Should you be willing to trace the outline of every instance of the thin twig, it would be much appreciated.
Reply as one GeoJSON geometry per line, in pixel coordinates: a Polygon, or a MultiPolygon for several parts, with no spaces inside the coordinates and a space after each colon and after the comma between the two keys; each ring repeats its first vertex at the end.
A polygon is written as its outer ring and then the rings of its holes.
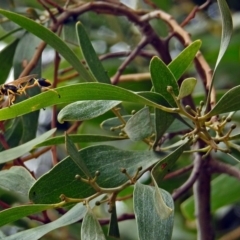
{"type": "Polygon", "coordinates": [[[195,6],[193,10],[190,13],[183,21],[180,25],[182,27],[186,26],[190,21],[192,19],[195,17],[196,13],[206,8],[210,5],[212,1],[211,0],[207,0],[205,3],[199,6],[195,6]]]}
{"type": "Polygon", "coordinates": [[[116,85],[119,81],[119,79],[124,70],[129,64],[138,54],[138,52],[148,44],[148,39],[146,37],[142,38],[142,39],[137,46],[129,55],[120,66],[117,71],[114,77],[112,77],[112,84],[116,85]]]}
{"type": "Polygon", "coordinates": [[[165,174],[164,180],[171,179],[179,176],[185,173],[190,171],[193,167],[193,164],[192,164],[190,165],[189,165],[180,169],[177,170],[166,175],[165,174]]]}
{"type": "MultiPolygon", "coordinates": [[[[135,219],[135,215],[133,214],[125,214],[121,215],[120,217],[118,217],[117,221],[118,219],[118,222],[122,221],[135,219]]],[[[100,225],[106,225],[110,223],[110,219],[100,219],[99,221],[100,225]]]]}
{"type": "Polygon", "coordinates": [[[52,149],[50,148],[52,147],[46,147],[42,149],[37,152],[32,153],[26,156],[21,158],[23,162],[27,161],[31,159],[37,158],[43,154],[44,153],[52,149]]]}
{"type": "MultiPolygon", "coordinates": [[[[98,58],[101,60],[105,60],[110,58],[123,57],[129,56],[132,52],[133,51],[121,51],[119,52],[107,53],[103,55],[102,55],[98,58]]],[[[151,51],[141,50],[138,52],[138,56],[140,56],[151,59],[152,57],[156,55],[156,52],[155,51],[151,51]]]]}

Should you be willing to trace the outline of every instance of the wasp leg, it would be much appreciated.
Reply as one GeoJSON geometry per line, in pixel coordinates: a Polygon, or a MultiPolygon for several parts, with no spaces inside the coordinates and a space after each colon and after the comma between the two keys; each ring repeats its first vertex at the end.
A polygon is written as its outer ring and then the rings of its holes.
{"type": "Polygon", "coordinates": [[[59,93],[55,90],[47,87],[42,87],[41,88],[43,91],[47,91],[48,90],[53,92],[57,94],[59,98],[61,97],[59,93]]]}

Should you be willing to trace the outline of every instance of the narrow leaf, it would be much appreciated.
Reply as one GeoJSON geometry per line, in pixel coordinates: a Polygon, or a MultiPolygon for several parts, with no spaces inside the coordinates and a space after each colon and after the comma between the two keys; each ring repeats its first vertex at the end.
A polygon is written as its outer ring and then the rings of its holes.
{"type": "Polygon", "coordinates": [[[184,80],[181,85],[179,93],[178,98],[181,99],[189,95],[193,92],[196,85],[197,81],[195,78],[188,78],[184,80]]]}
{"type": "Polygon", "coordinates": [[[23,205],[15,207],[10,208],[2,211],[0,211],[0,226],[4,226],[6,224],[11,223],[17,220],[32,214],[36,213],[52,208],[54,208],[54,204],[36,204],[32,205],[23,205]]]}
{"type": "Polygon", "coordinates": [[[1,64],[0,73],[0,84],[3,84],[6,80],[12,67],[13,59],[15,51],[19,41],[19,39],[14,40],[12,43],[8,45],[3,49],[0,52],[0,60],[1,64]]]}
{"type": "Polygon", "coordinates": [[[0,152],[0,163],[4,163],[15,159],[22,156],[23,155],[33,149],[34,146],[40,143],[52,135],[56,130],[57,129],[52,129],[38,137],[28,142],[17,147],[13,148],[0,152]]]}
{"type": "Polygon", "coordinates": [[[150,63],[150,70],[154,91],[161,94],[168,102],[168,103],[173,106],[177,106],[171,94],[167,91],[167,87],[171,85],[173,92],[176,96],[179,94],[179,90],[178,85],[175,78],[172,73],[169,69],[160,58],[156,57],[153,57],[150,63]]]}
{"type": "Polygon", "coordinates": [[[162,180],[167,173],[171,170],[176,162],[183,152],[189,146],[189,142],[185,142],[179,147],[173,151],[168,155],[156,164],[152,170],[151,173],[152,178],[154,178],[157,184],[160,185],[162,180]]]}
{"type": "MultiPolygon", "coordinates": [[[[157,57],[155,57],[151,60],[150,65],[150,70],[154,91],[161,94],[171,106],[176,106],[176,104],[173,98],[169,92],[167,90],[168,87],[171,86],[173,90],[173,93],[177,96],[179,91],[177,83],[175,78],[167,66],[163,63],[161,59],[157,57]]],[[[155,108],[155,138],[154,149],[156,149],[156,147],[159,141],[168,128],[172,123],[174,120],[174,116],[171,114],[167,112],[155,108]]]]}
{"type": "Polygon", "coordinates": [[[19,31],[24,30],[22,28],[19,28],[15,29],[0,37],[0,41],[2,41],[6,38],[10,36],[19,31]]]}
{"type": "Polygon", "coordinates": [[[29,172],[25,168],[17,166],[14,166],[8,170],[4,170],[0,171],[0,188],[2,188],[12,192],[15,192],[19,194],[25,198],[28,196],[28,192],[32,185],[34,184],[35,180],[29,172]]]}
{"type": "Polygon", "coordinates": [[[106,239],[103,232],[101,227],[97,219],[90,208],[89,208],[85,216],[84,216],[81,228],[81,240],[96,240],[96,239],[100,240],[104,240],[106,239]]]}
{"type": "Polygon", "coordinates": [[[90,39],[89,39],[85,30],[81,22],[78,22],[76,25],[77,34],[80,47],[81,47],[81,50],[84,56],[88,66],[91,72],[97,81],[110,84],[112,82],[111,81],[107,73],[103,67],[94,49],[91,44],[90,39]]]}
{"type": "Polygon", "coordinates": [[[169,63],[168,67],[174,76],[176,80],[180,79],[180,78],[194,59],[197,53],[201,46],[201,40],[196,40],[184,49],[174,60],[169,63]]]}
{"type": "MultiPolygon", "coordinates": [[[[221,16],[222,24],[222,34],[221,39],[220,48],[216,63],[214,70],[213,76],[214,76],[217,68],[222,58],[226,51],[230,41],[233,29],[233,25],[232,20],[231,13],[228,6],[226,2],[226,0],[218,0],[218,4],[221,16]]],[[[209,103],[210,99],[211,92],[213,85],[214,79],[212,79],[211,84],[209,87],[209,92],[207,98],[207,104],[209,103]]]]}
{"type": "Polygon", "coordinates": [[[219,54],[216,62],[215,69],[216,69],[224,54],[229,44],[231,37],[233,29],[232,17],[227,3],[226,0],[218,0],[219,9],[221,14],[222,20],[222,34],[220,48],[219,54]]]}
{"type": "MultiPolygon", "coordinates": [[[[74,143],[89,142],[98,142],[113,141],[122,140],[126,140],[126,137],[116,136],[99,135],[93,134],[72,134],[68,135],[74,143]]],[[[37,145],[36,144],[36,148],[43,146],[49,146],[61,144],[65,143],[65,136],[59,136],[51,138],[50,138],[37,145]]]]}
{"type": "MultiPolygon", "coordinates": [[[[79,203],[74,206],[65,214],[58,219],[49,223],[33,228],[20,232],[17,233],[13,235],[6,237],[5,240],[17,240],[21,239],[28,240],[37,240],[39,239],[47,233],[55,229],[69,225],[76,222],[80,220],[84,217],[85,214],[87,209],[86,208],[82,203],[79,203]]],[[[90,207],[93,207],[95,203],[95,201],[100,200],[101,200],[102,196],[100,196],[89,203],[90,207]]]]}
{"type": "MultiPolygon", "coordinates": [[[[6,124],[5,126],[6,130],[4,134],[4,137],[7,142],[9,146],[9,148],[13,148],[14,147],[19,146],[23,131],[22,122],[20,118],[16,118],[8,122],[7,126],[6,124]]],[[[5,149],[1,144],[0,147],[0,154],[1,156],[1,152],[5,150],[5,149]]]]}
{"type": "Polygon", "coordinates": [[[157,163],[154,167],[151,172],[151,176],[153,180],[153,182],[155,186],[154,195],[154,199],[156,210],[156,211],[162,219],[168,218],[172,211],[172,209],[167,206],[163,200],[163,198],[161,192],[158,187],[161,181],[169,169],[171,169],[176,161],[180,156],[188,145],[188,141],[186,143],[177,148],[176,150],[172,152],[162,160],[157,163]]]}
{"type": "Polygon", "coordinates": [[[137,93],[115,86],[109,84],[97,83],[80,83],[57,88],[55,90],[56,92],[51,91],[47,91],[19,103],[13,105],[9,108],[0,109],[0,121],[12,118],[43,108],[57,104],[68,103],[81,100],[112,100],[133,102],[154,107],[161,107],[153,101],[156,101],[163,98],[162,96],[156,93],[151,92],[145,93],[137,93]],[[59,99],[58,93],[61,97],[59,99]]]}
{"type": "Polygon", "coordinates": [[[117,213],[116,206],[113,206],[112,208],[110,221],[108,235],[109,236],[116,238],[120,238],[119,226],[118,225],[117,213]]]}
{"type": "Polygon", "coordinates": [[[10,20],[16,23],[28,31],[32,33],[44,41],[51,46],[57,51],[77,70],[83,80],[87,81],[93,81],[92,77],[82,64],[81,64],[79,60],[73,51],[67,46],[65,42],[60,39],[56,34],[34,21],[16,13],[4,10],[5,9],[0,9],[0,14],[4,15],[6,17],[10,20]]]}
{"type": "Polygon", "coordinates": [[[221,98],[214,107],[207,115],[207,117],[215,116],[216,115],[229,112],[236,111],[240,110],[240,97],[239,99],[240,93],[240,85],[231,89],[222,96],[221,98]]]}
{"type": "Polygon", "coordinates": [[[150,112],[148,107],[145,107],[133,115],[127,122],[125,128],[124,126],[124,130],[127,134],[129,138],[133,141],[139,141],[144,139],[145,138],[150,136],[153,132],[153,128],[151,120],[150,112]]]}
{"type": "MultiPolygon", "coordinates": [[[[117,187],[128,181],[126,175],[121,172],[122,167],[126,169],[129,175],[134,176],[138,168],[142,167],[143,171],[159,161],[164,155],[163,153],[156,153],[152,151],[129,151],[118,149],[114,147],[106,145],[98,145],[85,148],[79,151],[79,155],[87,167],[90,173],[94,176],[96,171],[100,171],[100,175],[97,178],[97,182],[99,186],[107,188],[117,187]]],[[[47,173],[40,178],[38,180],[32,187],[29,192],[29,198],[36,203],[55,203],[59,201],[59,197],[62,193],[69,197],[76,198],[84,198],[90,196],[96,192],[90,185],[74,178],[78,174],[83,174],[77,165],[68,157],[59,163],[47,173]]]]}
{"type": "Polygon", "coordinates": [[[71,158],[75,163],[81,170],[85,175],[87,178],[91,178],[92,177],[89,171],[84,162],[84,161],[78,153],[78,151],[76,147],[69,136],[66,133],[65,135],[66,147],[67,151],[71,158]]]}
{"type": "MultiPolygon", "coordinates": [[[[189,127],[188,127],[177,119],[175,119],[169,128],[165,129],[164,133],[165,132],[167,132],[171,133],[183,131],[189,129],[189,127]]],[[[115,117],[114,118],[110,118],[102,122],[100,126],[101,126],[102,129],[113,132],[112,131],[111,128],[114,127],[118,126],[122,124],[119,118],[115,117]]],[[[154,128],[155,126],[155,114],[151,114],[151,121],[154,128]]],[[[124,115],[126,116],[122,116],[125,121],[127,121],[133,116],[131,115],[124,115]]],[[[187,119],[183,119],[186,121],[191,125],[192,123],[187,119]]],[[[118,129],[117,129],[113,131],[115,132],[113,133],[119,133],[118,129]]],[[[162,121],[162,118],[161,119],[162,121]]]]}
{"type": "Polygon", "coordinates": [[[105,113],[122,102],[118,101],[109,101],[103,100],[93,101],[89,100],[91,101],[78,101],[68,105],[61,110],[58,115],[58,120],[61,124],[65,121],[82,121],[92,119],[105,113]]]}
{"type": "MultiPolygon", "coordinates": [[[[134,187],[134,193],[133,197],[134,199],[134,211],[136,215],[137,224],[138,230],[138,236],[140,240],[159,239],[163,240],[167,240],[171,239],[172,232],[173,228],[174,218],[173,212],[166,220],[157,214],[155,206],[154,195],[154,191],[155,193],[154,187],[147,186],[139,183],[136,183],[134,187]]],[[[165,203],[172,209],[174,208],[174,204],[171,195],[164,190],[162,188],[161,191],[165,203]]]]}

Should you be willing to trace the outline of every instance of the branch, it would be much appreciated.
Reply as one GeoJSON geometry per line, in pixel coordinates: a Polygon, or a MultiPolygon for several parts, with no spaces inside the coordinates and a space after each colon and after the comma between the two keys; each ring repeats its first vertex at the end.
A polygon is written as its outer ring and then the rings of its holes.
{"type": "Polygon", "coordinates": [[[240,180],[240,170],[238,169],[234,166],[232,166],[228,164],[222,163],[224,162],[217,161],[213,159],[210,162],[212,172],[215,173],[223,173],[236,178],[236,179],[240,180]]]}
{"type": "Polygon", "coordinates": [[[176,177],[185,173],[189,171],[193,168],[193,167],[192,163],[191,165],[189,165],[180,169],[177,170],[166,175],[165,174],[164,180],[170,179],[176,177]]]}
{"type": "Polygon", "coordinates": [[[198,178],[202,163],[202,160],[200,155],[198,154],[196,154],[196,156],[194,160],[193,169],[189,177],[185,183],[173,192],[172,196],[174,200],[176,200],[183,194],[189,190],[193,185],[197,179],[198,178]]]}
{"type": "Polygon", "coordinates": [[[196,13],[204,9],[205,8],[206,8],[211,4],[212,0],[208,0],[200,6],[198,6],[194,7],[194,8],[190,13],[180,25],[182,27],[186,26],[190,21],[192,19],[195,17],[196,13]]]}
{"type": "Polygon", "coordinates": [[[159,37],[155,32],[150,24],[146,18],[146,21],[140,17],[146,12],[140,11],[135,11],[122,4],[118,2],[111,2],[111,3],[104,1],[100,1],[96,2],[89,2],[85,4],[78,7],[72,9],[68,9],[64,12],[58,16],[57,23],[53,25],[52,30],[55,32],[59,25],[64,23],[68,18],[73,17],[77,17],[82,14],[89,11],[93,11],[97,13],[107,14],[119,16],[124,16],[128,18],[128,20],[136,25],[144,36],[148,38],[148,43],[152,45],[153,47],[158,53],[166,64],[167,64],[171,61],[171,57],[169,52],[164,42],[159,37]]]}
{"type": "Polygon", "coordinates": [[[209,165],[210,160],[210,156],[207,157],[209,158],[202,160],[201,166],[199,170],[199,175],[196,182],[195,182],[193,190],[194,190],[195,209],[195,213],[197,221],[198,236],[198,240],[213,240],[214,238],[214,234],[211,222],[211,206],[210,208],[211,200],[211,173],[209,165]]]}
{"type": "MultiPolygon", "coordinates": [[[[117,218],[118,222],[122,221],[135,219],[135,215],[133,214],[125,214],[127,213],[123,214],[119,217],[117,218]]],[[[101,219],[99,220],[100,224],[101,225],[106,225],[110,223],[110,219],[101,219]]]]}
{"type": "Polygon", "coordinates": [[[137,46],[129,55],[120,66],[117,71],[115,75],[112,78],[112,84],[116,85],[119,81],[119,79],[124,70],[133,59],[137,56],[141,49],[145,47],[148,43],[147,39],[145,36],[139,43],[137,46]]]}

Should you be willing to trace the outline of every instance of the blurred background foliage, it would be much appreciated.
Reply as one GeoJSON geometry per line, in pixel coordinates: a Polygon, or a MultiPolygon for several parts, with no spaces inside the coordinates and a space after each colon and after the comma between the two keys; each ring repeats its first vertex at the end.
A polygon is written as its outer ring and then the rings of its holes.
{"type": "MultiPolygon", "coordinates": [[[[98,14],[91,12],[87,12],[78,17],[83,24],[91,40],[96,52],[101,56],[110,52],[132,51],[139,42],[142,36],[138,29],[124,17],[117,17],[113,15],[98,14]]],[[[201,50],[210,67],[214,68],[219,49],[221,33],[221,21],[216,1],[214,1],[207,8],[197,14],[185,27],[191,36],[192,40],[201,39],[202,43],[201,50]]],[[[219,92],[240,84],[240,4],[240,0],[227,0],[233,14],[234,30],[233,36],[227,51],[221,62],[216,74],[215,87],[219,92]]],[[[228,239],[240,239],[240,233],[232,238],[225,234],[234,232],[239,228],[240,220],[240,201],[234,204],[226,206],[217,211],[214,215],[216,234],[221,240],[228,239]]],[[[167,1],[157,0],[152,0],[158,7],[171,15],[179,24],[185,19],[195,6],[203,4],[205,0],[171,0],[167,1]]],[[[194,221],[189,221],[184,218],[180,210],[180,204],[192,194],[190,192],[176,202],[176,211],[173,235],[173,240],[188,240],[196,239],[196,226],[194,221]]],[[[38,1],[26,0],[7,1],[0,1],[0,7],[6,9],[32,17],[40,14],[42,19],[47,12],[38,1]]],[[[1,39],[5,34],[20,27],[12,23],[6,22],[0,26],[1,48],[20,40],[24,35],[24,31],[20,29],[8,37],[1,39]]],[[[107,118],[115,116],[111,113],[107,113],[102,116],[83,122],[78,129],[78,133],[89,133],[96,134],[106,132],[98,126],[107,118]]],[[[77,239],[79,235],[79,222],[68,227],[51,232],[41,239],[77,239]]],[[[65,22],[61,34],[63,39],[80,55],[75,30],[76,19],[65,22]]],[[[44,51],[42,57],[42,76],[49,79],[53,79],[53,61],[56,52],[48,46],[44,51]]],[[[137,57],[125,69],[124,74],[148,73],[151,56],[147,57],[137,57]]],[[[133,80],[121,81],[119,86],[136,91],[142,91],[151,89],[151,83],[148,75],[137,81],[133,80]]],[[[121,239],[136,239],[136,226],[133,220],[128,220],[120,223],[121,239]]],[[[124,57],[122,57],[106,59],[102,62],[110,77],[115,74],[124,57]]],[[[188,173],[180,177],[164,181],[161,187],[171,192],[187,179],[188,173]]],[[[170,30],[162,20],[152,20],[151,24],[161,37],[166,37],[170,30]]],[[[16,228],[7,226],[2,229],[6,232],[11,233],[17,230],[31,227],[35,224],[29,220],[22,220],[15,223],[16,228]]],[[[123,0],[122,2],[135,9],[151,9],[147,1],[135,0],[123,0]]],[[[141,149],[146,148],[145,144],[122,141],[115,143],[107,143],[120,148],[129,148],[131,143],[131,149],[141,149]]],[[[132,201],[128,200],[118,203],[118,214],[133,213],[132,201]]],[[[8,192],[0,190],[0,198],[10,204],[22,201],[8,192]]],[[[176,39],[172,39],[170,44],[172,57],[176,56],[184,47],[176,39]]],[[[175,169],[183,167],[191,163],[189,156],[185,154],[176,164],[175,169]]],[[[79,81],[77,76],[69,80],[58,81],[58,86],[69,84],[79,81]]],[[[141,107],[134,104],[124,103],[129,115],[132,110],[137,110],[141,107]]],[[[194,94],[198,99],[203,96],[202,87],[199,83],[194,94]]],[[[8,79],[12,81],[21,71],[16,69],[10,71],[8,79]]],[[[96,209],[100,218],[107,217],[106,211],[104,207],[96,209]]],[[[41,121],[46,128],[50,128],[51,117],[46,117],[41,121]]],[[[57,126],[61,133],[69,127],[69,123],[57,126]]],[[[61,160],[64,156],[63,146],[59,146],[58,153],[61,160]]],[[[192,66],[186,74],[198,77],[192,66]]],[[[62,59],[60,69],[65,69],[70,66],[62,59]]],[[[129,187],[122,195],[132,194],[133,188],[129,187]]],[[[80,148],[93,145],[89,143],[81,143],[80,148]]],[[[64,5],[66,1],[60,0],[54,0],[60,5],[64,5]]],[[[28,41],[25,49],[29,49],[38,44],[30,45],[28,41]]],[[[235,120],[239,121],[239,114],[235,114],[235,120]]],[[[148,181],[149,176],[145,176],[142,181],[148,181]]],[[[154,56],[154,50],[149,47],[148,49],[154,56]]],[[[60,74],[60,78],[72,73],[60,74]]],[[[229,159],[222,159],[227,162],[234,163],[229,159]]],[[[51,111],[46,111],[44,115],[49,112],[51,116],[51,111]]],[[[217,157],[221,159],[221,152],[217,157]]],[[[2,77],[1,83],[6,80],[2,77]]],[[[240,155],[235,153],[239,160],[240,155]]],[[[62,105],[56,108],[61,109],[62,105]]]]}

